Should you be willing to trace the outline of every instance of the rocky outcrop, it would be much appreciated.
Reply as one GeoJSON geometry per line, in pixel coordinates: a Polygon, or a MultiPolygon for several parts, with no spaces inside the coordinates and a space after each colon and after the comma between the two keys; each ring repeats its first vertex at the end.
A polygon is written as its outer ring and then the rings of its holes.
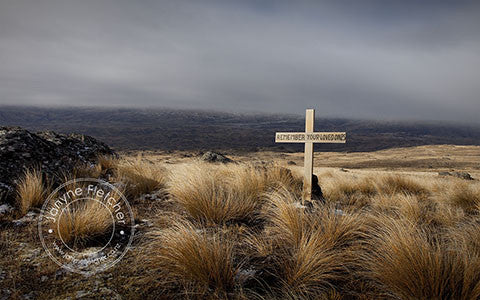
{"type": "Polygon", "coordinates": [[[19,127],[0,127],[0,203],[10,202],[13,198],[16,182],[26,168],[38,168],[49,177],[53,178],[61,172],[70,171],[77,163],[94,163],[98,155],[104,154],[109,156],[115,153],[104,143],[98,141],[92,137],[78,134],[65,135],[49,131],[45,132],[33,133],[19,127]]]}
{"type": "Polygon", "coordinates": [[[233,161],[229,158],[221,154],[209,151],[204,154],[203,155],[201,159],[204,161],[209,162],[213,162],[228,163],[233,161]]]}
{"type": "Polygon", "coordinates": [[[449,171],[444,171],[442,172],[438,172],[439,176],[451,176],[466,180],[474,180],[474,178],[467,172],[461,171],[447,172],[449,171]]]}

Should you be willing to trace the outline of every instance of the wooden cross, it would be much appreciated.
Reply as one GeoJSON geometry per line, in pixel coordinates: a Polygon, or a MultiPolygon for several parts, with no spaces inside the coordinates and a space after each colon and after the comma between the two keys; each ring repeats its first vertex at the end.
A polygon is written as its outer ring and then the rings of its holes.
{"type": "Polygon", "coordinates": [[[315,109],[306,109],[306,119],[305,132],[276,132],[275,143],[305,143],[304,162],[304,172],[303,195],[303,200],[311,200],[312,189],[313,161],[313,143],[346,143],[346,132],[314,132],[314,121],[315,109]]]}

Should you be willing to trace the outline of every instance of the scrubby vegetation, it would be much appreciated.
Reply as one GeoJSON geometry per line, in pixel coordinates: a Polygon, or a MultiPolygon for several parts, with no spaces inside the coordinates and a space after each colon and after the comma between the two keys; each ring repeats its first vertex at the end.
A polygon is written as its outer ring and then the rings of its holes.
{"type": "MultiPolygon", "coordinates": [[[[136,209],[136,221],[142,224],[142,219],[149,218],[153,225],[140,227],[134,246],[121,264],[110,270],[115,279],[115,285],[126,298],[151,299],[166,298],[297,299],[480,299],[480,202],[478,181],[469,181],[453,178],[373,172],[345,172],[330,170],[317,174],[327,202],[303,203],[301,199],[301,177],[287,169],[275,165],[235,164],[212,164],[193,162],[166,167],[154,164],[140,157],[133,160],[117,159],[103,157],[98,165],[80,171],[122,184],[130,202],[136,209]],[[154,193],[162,196],[155,199],[144,196],[154,193]]],[[[81,207],[68,213],[62,235],[76,243],[108,231],[108,216],[95,207],[81,207]],[[84,216],[95,214],[93,224],[84,216]]],[[[29,172],[18,187],[19,203],[23,212],[38,204],[46,190],[38,173],[29,172]]],[[[11,243],[9,235],[1,234],[0,248],[11,243]]]]}
{"type": "Polygon", "coordinates": [[[24,215],[32,208],[41,206],[48,195],[50,191],[50,185],[47,181],[46,183],[41,172],[38,168],[36,168],[29,170],[25,170],[23,177],[21,177],[17,185],[17,189],[16,206],[20,215],[24,215]]]}
{"type": "Polygon", "coordinates": [[[89,241],[104,235],[109,231],[112,225],[112,218],[110,212],[101,202],[93,201],[88,201],[84,202],[75,202],[65,209],[58,221],[58,227],[59,231],[57,233],[58,237],[68,244],[75,247],[75,248],[84,244],[89,241]]]}

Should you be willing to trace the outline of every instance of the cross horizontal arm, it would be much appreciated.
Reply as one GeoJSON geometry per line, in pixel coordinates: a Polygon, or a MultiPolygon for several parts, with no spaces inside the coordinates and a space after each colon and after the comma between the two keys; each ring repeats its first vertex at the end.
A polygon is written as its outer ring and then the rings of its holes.
{"type": "Polygon", "coordinates": [[[301,132],[277,132],[275,138],[275,143],[304,143],[308,142],[317,143],[346,143],[346,132],[315,132],[311,133],[301,132]]]}

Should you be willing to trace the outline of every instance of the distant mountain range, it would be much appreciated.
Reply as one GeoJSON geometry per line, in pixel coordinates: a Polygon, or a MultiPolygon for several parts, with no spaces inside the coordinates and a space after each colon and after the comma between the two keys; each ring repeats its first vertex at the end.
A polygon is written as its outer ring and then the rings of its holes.
{"type": "MultiPolygon", "coordinates": [[[[152,150],[238,150],[254,151],[261,150],[286,151],[299,151],[303,149],[303,144],[274,144],[274,135],[275,131],[304,131],[304,117],[295,115],[238,114],[188,110],[155,109],[72,108],[56,108],[9,106],[0,106],[0,126],[20,126],[33,131],[52,130],[63,133],[75,132],[90,135],[101,140],[119,150],[147,149],[152,150]]],[[[315,146],[316,151],[371,151],[395,147],[402,147],[435,144],[480,145],[480,125],[467,125],[433,122],[404,122],[339,119],[316,119],[315,131],[347,131],[347,144],[319,144],[315,146]]]]}

